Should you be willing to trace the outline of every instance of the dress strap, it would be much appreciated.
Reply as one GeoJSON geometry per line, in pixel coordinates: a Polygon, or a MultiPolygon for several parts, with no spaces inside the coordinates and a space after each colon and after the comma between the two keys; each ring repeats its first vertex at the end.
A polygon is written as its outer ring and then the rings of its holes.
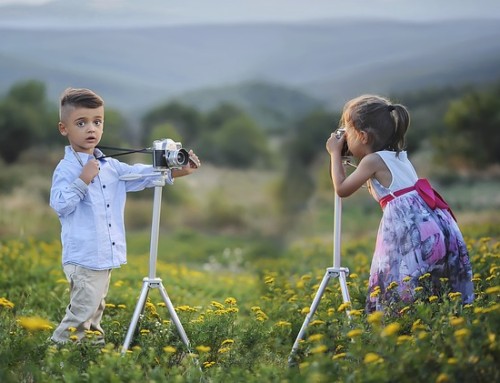
{"type": "Polygon", "coordinates": [[[384,209],[387,203],[400,196],[415,190],[421,197],[430,208],[434,210],[436,208],[448,210],[456,222],[456,218],[451,209],[444,199],[434,190],[427,179],[418,179],[414,186],[413,186],[396,191],[380,199],[379,203],[382,209],[384,209]]]}

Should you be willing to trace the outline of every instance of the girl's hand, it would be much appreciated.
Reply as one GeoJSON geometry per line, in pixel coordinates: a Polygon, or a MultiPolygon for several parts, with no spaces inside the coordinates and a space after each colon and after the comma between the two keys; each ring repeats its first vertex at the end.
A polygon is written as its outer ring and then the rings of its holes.
{"type": "Polygon", "coordinates": [[[326,148],[329,154],[331,155],[335,153],[337,153],[341,154],[345,141],[345,134],[344,134],[339,138],[337,138],[337,133],[333,132],[326,142],[326,148]]]}

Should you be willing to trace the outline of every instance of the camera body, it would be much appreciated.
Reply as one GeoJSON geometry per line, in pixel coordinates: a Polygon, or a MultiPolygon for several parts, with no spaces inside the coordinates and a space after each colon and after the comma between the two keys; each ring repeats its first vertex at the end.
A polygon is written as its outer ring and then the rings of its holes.
{"type": "Polygon", "coordinates": [[[171,139],[162,139],[153,141],[153,166],[156,170],[177,169],[181,168],[189,163],[189,155],[187,151],[182,148],[182,144],[180,142],[176,142],[171,139]]]}
{"type": "MultiPolygon", "coordinates": [[[[345,157],[352,156],[352,154],[349,149],[347,143],[347,141],[344,141],[344,144],[342,148],[341,155],[341,156],[345,157]]],[[[345,133],[345,128],[338,128],[335,132],[335,137],[338,139],[342,138],[342,137],[345,133]]]]}

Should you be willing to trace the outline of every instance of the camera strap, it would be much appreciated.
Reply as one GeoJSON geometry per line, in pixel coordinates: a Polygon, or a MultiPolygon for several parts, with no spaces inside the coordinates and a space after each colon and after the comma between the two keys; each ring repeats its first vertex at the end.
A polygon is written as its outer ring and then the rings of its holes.
{"type": "Polygon", "coordinates": [[[102,146],[97,146],[98,149],[103,150],[108,150],[119,151],[123,153],[116,153],[109,155],[104,155],[104,157],[115,157],[136,153],[150,153],[151,149],[150,148],[136,149],[130,149],[114,147],[102,146]]]}

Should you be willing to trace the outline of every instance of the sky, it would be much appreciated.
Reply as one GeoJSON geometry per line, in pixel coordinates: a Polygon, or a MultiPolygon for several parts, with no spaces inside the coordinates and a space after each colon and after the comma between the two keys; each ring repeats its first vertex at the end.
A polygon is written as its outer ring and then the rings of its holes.
{"type": "Polygon", "coordinates": [[[84,21],[90,24],[120,25],[131,25],[158,24],[166,25],[177,24],[265,22],[273,21],[284,22],[295,22],[326,19],[351,18],[384,18],[421,21],[428,21],[464,18],[500,18],[500,0],[139,0],[0,0],[0,25],[13,25],[17,22],[34,24],[53,23],[56,18],[69,25],[84,21]]]}

